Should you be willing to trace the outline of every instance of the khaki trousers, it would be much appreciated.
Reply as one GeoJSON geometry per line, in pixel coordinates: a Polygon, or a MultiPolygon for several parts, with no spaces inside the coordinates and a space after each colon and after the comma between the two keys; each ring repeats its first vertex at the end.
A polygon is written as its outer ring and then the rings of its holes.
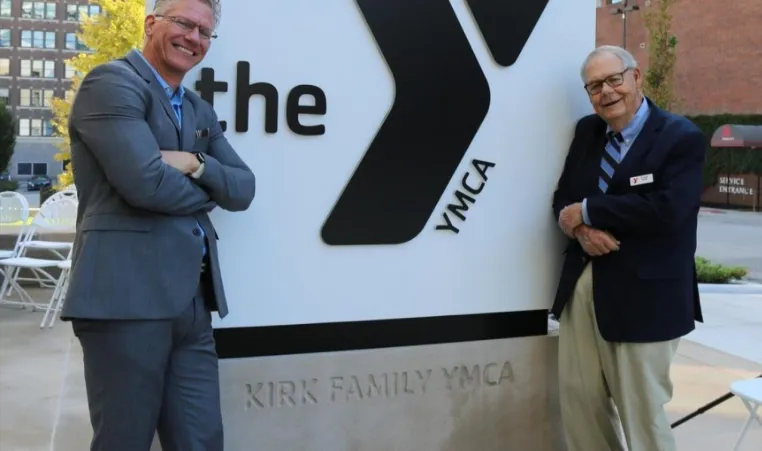
{"type": "Polygon", "coordinates": [[[676,444],[663,406],[672,399],[672,386],[669,370],[680,339],[651,343],[614,343],[605,341],[600,334],[596,322],[593,304],[592,264],[588,264],[577,283],[572,299],[561,316],[559,330],[559,363],[560,403],[568,451],[625,451],[621,436],[622,429],[629,451],[676,451],[676,444]]]}

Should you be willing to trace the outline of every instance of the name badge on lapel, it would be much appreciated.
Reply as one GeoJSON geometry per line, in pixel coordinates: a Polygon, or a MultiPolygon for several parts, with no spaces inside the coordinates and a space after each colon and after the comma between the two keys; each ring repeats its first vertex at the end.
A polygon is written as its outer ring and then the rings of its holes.
{"type": "Polygon", "coordinates": [[[195,134],[197,139],[209,137],[210,129],[208,128],[203,128],[205,129],[196,130],[195,134]]]}
{"type": "Polygon", "coordinates": [[[645,174],[647,175],[643,175],[632,177],[630,179],[630,186],[637,186],[645,184],[653,183],[654,179],[652,174],[645,174]]]}

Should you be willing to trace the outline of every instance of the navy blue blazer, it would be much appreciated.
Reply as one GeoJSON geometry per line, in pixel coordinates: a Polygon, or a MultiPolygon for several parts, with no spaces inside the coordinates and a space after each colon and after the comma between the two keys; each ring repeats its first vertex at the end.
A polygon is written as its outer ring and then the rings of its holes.
{"type": "Polygon", "coordinates": [[[694,257],[696,248],[697,220],[702,190],[702,169],[705,159],[707,139],[700,129],[686,118],[664,111],[649,101],[650,111],[643,128],[624,159],[619,165],[606,194],[601,193],[598,187],[601,159],[605,144],[606,123],[594,113],[579,120],[553,199],[553,211],[557,222],[563,207],[587,199],[587,210],[592,227],[608,231],[621,242],[620,250],[600,257],[592,257],[586,254],[577,240],[569,239],[557,291],[551,312],[560,319],[565,305],[571,298],[577,281],[588,262],[593,264],[594,305],[599,330],[605,340],[615,342],[652,342],[668,340],[683,336],[695,328],[695,321],[703,322],[700,304],[694,257]],[[630,185],[631,177],[653,174],[653,183],[630,185]]]}

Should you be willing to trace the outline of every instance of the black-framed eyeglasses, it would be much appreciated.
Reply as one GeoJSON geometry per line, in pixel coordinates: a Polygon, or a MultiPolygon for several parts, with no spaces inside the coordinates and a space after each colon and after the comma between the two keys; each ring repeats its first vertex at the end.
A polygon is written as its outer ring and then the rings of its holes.
{"type": "Polygon", "coordinates": [[[585,90],[587,91],[589,95],[595,95],[601,92],[603,87],[604,83],[608,85],[612,88],[618,87],[622,85],[624,81],[624,74],[628,72],[630,68],[624,69],[624,71],[607,76],[605,79],[588,83],[589,84],[584,85],[585,90]]]}
{"type": "Polygon", "coordinates": [[[185,31],[188,32],[192,31],[197,28],[199,29],[199,33],[202,38],[208,40],[216,39],[218,36],[215,31],[206,27],[197,24],[187,19],[177,16],[173,16],[155,15],[155,17],[160,18],[166,18],[185,31]]]}

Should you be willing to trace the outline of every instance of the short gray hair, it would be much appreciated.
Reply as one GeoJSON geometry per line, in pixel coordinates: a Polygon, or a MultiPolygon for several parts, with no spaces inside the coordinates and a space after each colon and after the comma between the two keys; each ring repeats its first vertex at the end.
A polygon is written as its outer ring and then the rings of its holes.
{"type": "Polygon", "coordinates": [[[590,61],[596,57],[605,54],[609,54],[615,56],[621,60],[624,66],[624,69],[633,69],[639,66],[632,54],[625,49],[621,47],[610,45],[602,45],[593,50],[586,58],[583,63],[580,71],[580,75],[583,83],[586,83],[585,73],[590,61]]]}
{"type": "MultiPolygon", "coordinates": [[[[216,28],[219,22],[220,17],[221,13],[221,9],[220,0],[196,0],[202,2],[211,8],[213,12],[213,26],[216,28]]],[[[170,6],[178,0],[155,0],[153,11],[153,13],[157,14],[161,14],[165,13],[170,6]]]]}

